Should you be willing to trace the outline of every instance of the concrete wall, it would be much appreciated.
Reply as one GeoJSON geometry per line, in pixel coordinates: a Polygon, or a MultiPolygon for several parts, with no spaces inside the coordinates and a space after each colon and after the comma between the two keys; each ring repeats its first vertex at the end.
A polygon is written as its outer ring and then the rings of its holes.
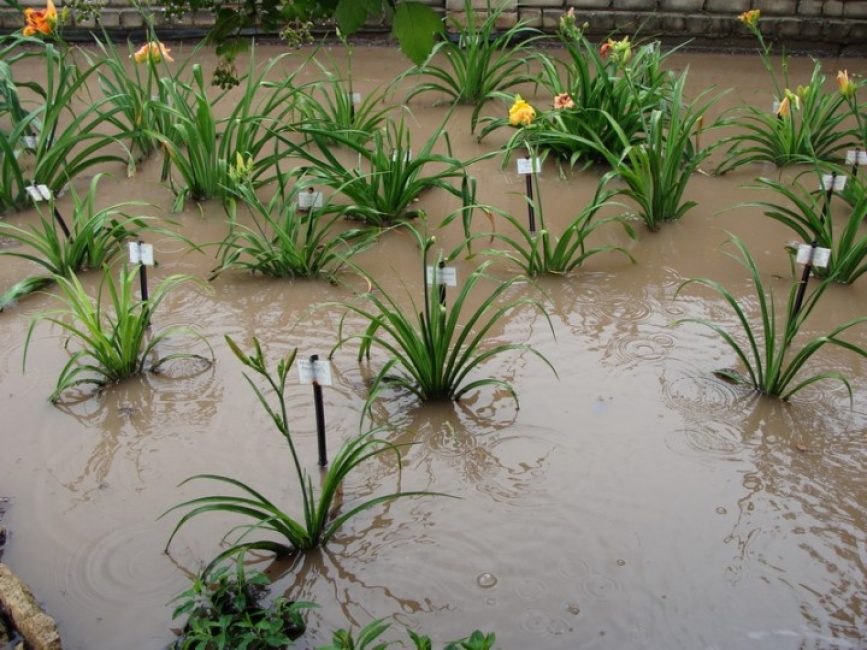
{"type": "MultiPolygon", "coordinates": [[[[505,0],[499,26],[506,29],[521,20],[547,31],[554,31],[563,12],[573,7],[581,22],[588,21],[591,34],[601,36],[614,32],[632,34],[639,30],[646,37],[660,37],[671,43],[692,39],[696,46],[739,49],[754,47],[754,42],[735,17],[747,9],[761,9],[763,34],[791,48],[854,54],[867,54],[867,0],[505,0]]],[[[103,26],[120,33],[142,27],[141,17],[128,1],[108,0],[102,15],[103,26]]],[[[213,19],[208,11],[184,17],[180,22],[162,25],[163,38],[170,29],[179,35],[192,36],[208,27],[213,19]]],[[[459,21],[463,16],[464,0],[422,0],[459,21]]],[[[16,11],[5,9],[0,12],[0,30],[9,31],[21,27],[21,15],[16,11]]],[[[474,7],[483,11],[487,6],[487,0],[472,0],[474,7]]],[[[26,0],[24,4],[43,5],[42,0],[26,0]]]]}

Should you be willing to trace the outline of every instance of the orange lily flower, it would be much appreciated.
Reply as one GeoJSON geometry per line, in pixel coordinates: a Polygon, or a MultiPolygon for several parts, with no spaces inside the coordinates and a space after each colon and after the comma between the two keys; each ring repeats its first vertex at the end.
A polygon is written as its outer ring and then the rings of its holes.
{"type": "Polygon", "coordinates": [[[553,106],[555,110],[559,110],[568,109],[574,108],[575,104],[573,98],[567,93],[562,93],[555,96],[553,102],[553,106]]]}
{"type": "Polygon", "coordinates": [[[739,15],[738,18],[741,22],[749,27],[755,27],[759,20],[761,12],[757,9],[753,9],[755,10],[746,11],[739,15]]]}
{"type": "Polygon", "coordinates": [[[150,61],[154,63],[159,63],[164,59],[170,63],[175,61],[170,54],[170,49],[166,47],[162,42],[156,41],[150,41],[144,45],[131,56],[136,63],[141,63],[146,61],[150,61]]]}
{"type": "Polygon", "coordinates": [[[47,36],[52,34],[57,23],[57,10],[52,0],[47,0],[46,8],[42,10],[38,10],[30,8],[24,9],[25,26],[22,31],[23,36],[32,36],[36,34],[41,34],[47,36]]]}

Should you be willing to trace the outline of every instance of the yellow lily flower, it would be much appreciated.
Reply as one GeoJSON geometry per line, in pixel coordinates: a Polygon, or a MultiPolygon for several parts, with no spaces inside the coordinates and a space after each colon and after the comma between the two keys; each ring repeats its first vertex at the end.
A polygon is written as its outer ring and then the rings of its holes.
{"type": "Polygon", "coordinates": [[[164,59],[170,63],[175,61],[170,54],[171,50],[162,43],[158,41],[150,41],[144,45],[131,56],[136,63],[141,63],[146,61],[150,61],[154,63],[159,63],[164,59]]]}
{"type": "Polygon", "coordinates": [[[513,126],[528,126],[534,121],[536,114],[535,109],[519,95],[515,95],[515,100],[512,106],[509,110],[509,124],[513,126]]]}
{"type": "Polygon", "coordinates": [[[759,20],[761,12],[757,9],[753,9],[742,13],[738,16],[738,20],[749,27],[755,27],[759,20]]]}

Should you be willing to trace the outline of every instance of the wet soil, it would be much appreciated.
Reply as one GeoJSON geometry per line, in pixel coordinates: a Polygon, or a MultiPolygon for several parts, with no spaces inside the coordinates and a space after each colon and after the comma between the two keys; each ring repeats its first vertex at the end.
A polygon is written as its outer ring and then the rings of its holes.
{"type": "MultiPolygon", "coordinates": [[[[683,317],[709,317],[734,327],[734,317],[714,293],[692,288],[673,301],[679,283],[692,276],[714,277],[755,308],[746,272],[724,254],[728,231],[744,238],[781,301],[789,285],[788,230],[740,203],[762,195],[748,187],[756,176],[777,176],[771,166],[753,166],[721,178],[695,175],[687,192],[699,204],[680,221],[630,242],[616,229],[598,230],[593,242],[623,244],[637,260],[597,255],[573,274],[516,285],[508,296],[534,295],[543,303],[551,322],[530,308],[514,312],[491,332],[493,342],[529,343],[553,361],[558,377],[530,353],[497,356],[477,374],[509,380],[520,396],[520,407],[500,389],[481,389],[458,404],[419,405],[411,396],[388,391],[373,412],[395,442],[416,442],[405,450],[402,474],[390,459],[372,463],[346,483],[347,499],[402,490],[443,491],[460,498],[413,498],[394,502],[354,518],[324,550],[268,567],[280,592],[320,604],[299,647],[316,647],[336,628],[387,618],[447,641],[479,628],[496,632],[501,648],[860,648],[867,637],[867,480],[867,369],[863,360],[837,350],[824,350],[808,368],[840,371],[852,380],[853,402],[838,382],[817,383],[786,404],[716,379],[714,369],[737,366],[733,353],[706,328],[671,325],[683,317]]],[[[350,275],[337,287],[320,281],[278,281],[229,272],[215,280],[210,294],[186,286],[169,298],[154,318],[154,326],[192,325],[211,342],[218,362],[204,372],[185,367],[124,382],[94,396],[53,406],[46,399],[67,357],[59,328],[37,326],[22,374],[24,339],[33,316],[58,304],[50,292],[30,297],[0,315],[0,493],[13,498],[2,523],[14,532],[3,556],[47,606],[71,650],[157,649],[172,640],[169,599],[188,586],[188,576],[220,551],[220,538],[235,521],[224,516],[201,517],[184,528],[166,555],[162,550],[177,518],[158,516],[177,502],[207,493],[208,485],[176,485],[196,473],[223,473],[246,481],[297,512],[297,489],[284,443],[259,408],[222,336],[262,339],[271,360],[297,347],[302,355],[331,351],[343,307],[364,284],[350,275]]],[[[674,68],[690,67],[690,89],[731,88],[717,110],[741,103],[769,104],[771,91],[756,57],[688,54],[671,59],[674,68]]],[[[330,445],[358,430],[369,375],[387,360],[381,352],[360,366],[350,345],[334,355],[335,385],[324,390],[330,445]]],[[[421,293],[418,252],[409,232],[388,232],[357,262],[390,289],[421,293]]],[[[599,171],[560,172],[549,160],[540,181],[545,214],[552,230],[571,219],[592,195],[599,171]]],[[[153,204],[142,212],[166,217],[173,196],[159,181],[160,160],[151,159],[130,179],[118,168],[102,187],[102,204],[138,199],[153,204]]],[[[830,289],[803,332],[811,338],[867,311],[867,280],[830,289]]],[[[522,215],[522,180],[496,158],[474,165],[482,200],[522,215]]],[[[355,49],[355,85],[365,94],[404,70],[405,62],[393,48],[355,49]]],[[[206,277],[215,264],[213,249],[191,254],[175,241],[160,237],[152,282],[178,271],[206,277]]],[[[292,377],[290,423],[309,471],[317,475],[312,393],[292,377]]],[[[199,243],[218,241],[226,231],[223,208],[213,201],[173,216],[181,233],[199,243]]],[[[496,133],[479,145],[469,134],[469,109],[458,109],[447,127],[458,156],[469,158],[503,143],[508,134],[496,133]]],[[[408,105],[407,120],[416,139],[425,138],[447,113],[425,94],[408,105]]],[[[430,192],[420,201],[434,227],[456,205],[453,198],[430,192]]],[[[25,262],[2,258],[0,290],[35,270],[25,262]]],[[[454,248],[463,236],[457,222],[436,233],[444,250],[454,248]]],[[[160,347],[161,354],[190,348],[190,340],[177,335],[160,347]]],[[[796,58],[791,71],[798,84],[806,81],[812,63],[796,58]]],[[[492,270],[492,283],[517,271],[501,258],[492,270]]],[[[483,257],[456,262],[463,279],[483,257]]],[[[24,225],[37,218],[29,211],[6,217],[24,225]]],[[[867,346],[867,328],[850,333],[853,343],[867,346]]],[[[288,72],[309,52],[301,52],[280,65],[288,72]]],[[[867,73],[863,60],[845,61],[851,72],[867,73]]],[[[97,275],[84,274],[85,285],[96,291],[97,275]]],[[[505,105],[491,103],[486,112],[503,115],[505,105]]],[[[262,59],[280,52],[271,46],[257,51],[262,59]]],[[[476,217],[474,230],[489,229],[486,218],[476,217]]]]}

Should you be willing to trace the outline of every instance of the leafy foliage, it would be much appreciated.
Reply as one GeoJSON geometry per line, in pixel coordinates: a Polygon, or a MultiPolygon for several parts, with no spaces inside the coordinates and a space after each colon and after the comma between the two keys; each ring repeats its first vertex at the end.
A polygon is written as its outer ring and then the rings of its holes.
{"type": "Polygon", "coordinates": [[[272,180],[267,174],[281,155],[276,149],[266,154],[278,134],[288,128],[282,120],[293,109],[296,90],[293,85],[293,74],[276,83],[265,80],[268,72],[282,61],[284,57],[273,58],[257,72],[252,55],[245,81],[244,92],[236,102],[229,116],[223,119],[216,119],[214,107],[226,93],[213,100],[209,99],[200,64],[192,65],[193,84],[187,84],[173,78],[160,78],[161,95],[166,101],[156,107],[170,125],[168,133],[154,134],[168,151],[173,166],[183,178],[184,185],[176,190],[175,210],[179,210],[187,197],[197,200],[226,197],[239,182],[252,182],[257,186],[272,180]]]}
{"type": "Polygon", "coordinates": [[[746,339],[746,344],[741,343],[723,326],[703,318],[688,318],[677,321],[677,324],[692,322],[708,327],[721,336],[746,369],[746,376],[741,371],[726,369],[718,370],[717,374],[731,381],[752,386],[761,393],[786,399],[806,387],[821,380],[834,379],[844,384],[851,398],[851,386],[843,375],[835,371],[827,371],[802,379],[797,377],[804,365],[827,343],[867,357],[867,351],[839,337],[842,333],[856,325],[867,321],[867,317],[857,318],[835,328],[829,334],[811,340],[796,350],[793,346],[797,334],[828,285],[827,280],[807,295],[800,310],[794,311],[797,283],[790,288],[785,314],[782,319],[778,318],[772,292],[764,287],[757,264],[742,241],[733,235],[731,241],[741,256],[736,258],[748,270],[755,289],[755,301],[745,301],[742,305],[722,284],[707,278],[694,278],[680,284],[676,296],[686,287],[692,284],[703,285],[716,291],[732,309],[746,339]],[[745,310],[747,304],[758,304],[761,322],[757,325],[750,321],[745,310]],[[778,320],[782,320],[782,327],[778,327],[778,320]]]}
{"type": "Polygon", "coordinates": [[[458,103],[474,105],[471,121],[471,131],[475,130],[480,110],[488,100],[504,96],[504,91],[521,83],[534,81],[527,66],[530,38],[515,45],[517,37],[524,38],[527,33],[539,33],[521,22],[503,32],[497,32],[497,24],[505,8],[505,3],[501,3],[497,8],[489,9],[483,20],[479,19],[472,0],[465,0],[464,13],[461,20],[451,19],[453,30],[457,35],[457,41],[443,40],[436,45],[425,63],[411,73],[432,77],[431,81],[419,84],[407,96],[407,101],[419,94],[431,91],[443,93],[458,103]],[[436,62],[441,58],[446,59],[443,65],[436,62]]]}
{"type": "Polygon", "coordinates": [[[537,200],[528,200],[538,222],[539,230],[533,233],[523,219],[498,209],[489,207],[487,209],[502,217],[517,230],[517,236],[498,232],[491,233],[491,237],[505,243],[511,250],[503,251],[493,248],[486,253],[496,255],[504,255],[520,267],[527,276],[547,274],[567,274],[582,265],[585,260],[594,255],[606,252],[618,252],[634,262],[634,258],[624,248],[611,245],[588,247],[586,241],[592,232],[605,224],[614,222],[619,223],[630,237],[635,238],[635,232],[624,219],[619,217],[600,219],[594,219],[613,194],[599,186],[593,199],[563,231],[559,236],[554,235],[546,226],[538,184],[535,193],[537,200]]]}
{"type": "Polygon", "coordinates": [[[298,207],[298,196],[307,191],[301,183],[293,191],[287,190],[285,177],[280,175],[279,190],[266,205],[249,185],[242,185],[235,189],[235,197],[228,201],[227,208],[229,214],[230,232],[220,244],[218,255],[220,262],[213,275],[232,268],[240,268],[272,277],[324,277],[331,279],[349,259],[369,244],[375,236],[375,232],[365,229],[352,229],[335,233],[336,221],[342,216],[339,210],[331,213],[315,207],[303,213],[298,207]],[[237,218],[238,200],[251,210],[253,227],[240,224],[237,218]]]}
{"type": "Polygon", "coordinates": [[[821,63],[815,62],[809,85],[800,87],[794,93],[787,89],[779,101],[780,107],[776,111],[766,112],[753,106],[740,107],[734,116],[720,120],[719,126],[739,126],[742,132],[722,140],[720,144],[729,144],[725,158],[716,170],[720,175],[749,163],[770,162],[780,167],[798,163],[831,160],[842,150],[851,145],[853,130],[841,128],[846,115],[844,98],[838,92],[827,92],[824,88],[826,79],[821,70],[821,63]]]}
{"type": "MultiPolygon", "coordinates": [[[[376,620],[363,627],[354,637],[349,630],[341,629],[334,633],[330,645],[320,647],[318,650],[384,650],[391,644],[379,640],[382,635],[390,628],[389,624],[381,620],[376,620]]],[[[485,634],[476,629],[469,637],[448,643],[444,646],[443,650],[491,650],[494,646],[496,638],[494,633],[485,634]]],[[[407,628],[407,633],[415,650],[432,650],[432,641],[428,636],[418,634],[407,628]]]]}
{"type": "Polygon", "coordinates": [[[248,575],[244,570],[243,557],[239,556],[234,563],[235,571],[231,574],[228,566],[220,566],[209,574],[201,573],[195,577],[190,588],[172,600],[178,603],[172,614],[173,620],[187,614],[186,623],[178,638],[169,646],[171,650],[222,649],[263,650],[267,648],[282,648],[293,645],[293,641],[305,631],[305,625],[300,612],[315,605],[311,603],[289,601],[282,597],[275,598],[265,607],[262,601],[270,581],[264,574],[257,572],[248,575]]]}
{"type": "Polygon", "coordinates": [[[150,228],[145,217],[133,217],[122,211],[126,208],[145,205],[137,202],[125,202],[97,210],[96,202],[99,192],[98,187],[103,174],[98,174],[91,181],[87,195],[83,198],[72,192],[73,206],[68,228],[69,236],[63,233],[58,221],[64,219],[56,210],[53,200],[48,203],[51,216],[41,215],[39,225],[35,227],[22,228],[0,220],[0,235],[25,245],[27,250],[0,250],[0,254],[26,259],[43,267],[51,274],[67,277],[86,269],[96,269],[110,263],[123,248],[125,241],[137,237],[142,231],[150,228]]]}
{"type": "Polygon", "coordinates": [[[601,141],[596,140],[596,144],[612,166],[612,170],[606,175],[605,180],[617,179],[625,183],[625,187],[616,192],[633,200],[638,206],[640,216],[651,231],[656,231],[663,222],[680,219],[687,211],[697,204],[693,201],[683,201],[683,196],[691,176],[711,152],[711,148],[697,149],[693,144],[693,136],[697,135],[703,115],[715,100],[702,102],[702,96],[691,103],[685,103],[682,96],[687,74],[682,74],[673,85],[671,97],[664,110],[654,110],[650,115],[644,142],[630,143],[627,135],[611,116],[607,116],[613,129],[621,138],[622,154],[606,149],[601,141]]]}
{"type": "Polygon", "coordinates": [[[422,2],[407,0],[397,3],[393,0],[268,0],[264,2],[257,0],[242,0],[238,2],[223,0],[159,0],[153,5],[165,7],[170,15],[207,10],[213,11],[216,19],[208,35],[209,42],[218,46],[218,53],[233,57],[246,43],[243,37],[245,31],[254,28],[269,31],[303,31],[307,23],[333,17],[341,31],[346,34],[355,33],[369,18],[384,15],[392,18],[393,32],[405,54],[416,63],[421,63],[434,46],[434,36],[442,31],[442,24],[436,13],[422,2]]]}
{"type": "Polygon", "coordinates": [[[402,121],[397,123],[389,120],[384,130],[375,132],[370,142],[362,143],[343,132],[332,132],[318,128],[301,126],[297,131],[308,140],[301,144],[283,136],[279,136],[293,154],[308,164],[299,170],[310,182],[332,188],[347,197],[350,203],[346,210],[347,215],[375,226],[389,226],[418,214],[409,209],[413,201],[427,189],[439,188],[460,198],[466,203],[472,203],[466,169],[473,161],[462,161],[452,156],[448,136],[444,130],[445,123],[433,131],[430,137],[418,151],[413,150],[409,132],[402,121]],[[333,151],[337,144],[358,155],[358,166],[348,165],[333,151]],[[447,154],[434,153],[433,149],[441,138],[446,142],[447,154]],[[460,189],[451,184],[451,179],[463,180],[460,189]],[[438,172],[426,173],[428,166],[439,166],[438,172]]]}
{"type": "Polygon", "coordinates": [[[838,282],[850,284],[867,271],[867,235],[863,231],[863,224],[867,216],[867,194],[862,194],[853,206],[842,229],[835,230],[834,219],[829,210],[826,217],[825,192],[819,194],[809,191],[796,181],[791,186],[766,178],[758,178],[759,186],[770,189],[784,201],[763,201],[750,204],[763,208],[765,215],[789,227],[806,243],[816,242],[819,247],[832,249],[828,267],[824,270],[814,267],[813,272],[817,275],[824,275],[838,282]]]}
{"type": "MultiPolygon", "coordinates": [[[[610,42],[597,47],[567,14],[560,23],[559,38],[568,56],[564,62],[540,52],[534,57],[540,67],[538,82],[551,94],[552,100],[556,97],[568,98],[566,105],[539,113],[532,127],[516,131],[507,144],[508,152],[528,144],[539,150],[547,150],[573,165],[579,162],[605,161],[604,150],[620,154],[626,146],[637,144],[643,139],[648,116],[671,96],[671,76],[661,66],[671,52],[663,53],[658,41],[629,47],[629,56],[617,57],[603,53],[602,48],[610,48],[610,42]],[[602,150],[590,142],[598,142],[603,146],[602,150]]],[[[480,139],[496,129],[509,124],[505,117],[490,121],[481,132],[480,139]]]]}
{"type": "MultiPolygon", "coordinates": [[[[54,276],[67,308],[40,313],[33,320],[27,334],[24,351],[25,364],[34,329],[39,322],[47,321],[56,325],[68,335],[65,348],[74,342],[75,349],[60,374],[49,400],[56,402],[64,391],[80,385],[94,385],[98,387],[121,381],[144,371],[148,357],[157,350],[160,343],[173,333],[187,332],[204,342],[204,338],[185,327],[171,327],[163,329],[153,336],[149,335],[149,319],[172,289],[183,283],[199,281],[194,277],[183,275],[172,275],[161,281],[151,292],[148,301],[135,300],[134,287],[137,271],[122,267],[116,283],[109,268],[105,267],[95,305],[75,274],[69,277],[54,276]],[[111,313],[106,308],[104,294],[107,290],[111,313]]],[[[173,354],[160,359],[153,367],[175,358],[203,358],[192,354],[173,354]]]]}
{"type": "Polygon", "coordinates": [[[127,132],[117,116],[119,108],[112,105],[112,98],[108,97],[79,106],[80,94],[86,92],[88,79],[100,69],[104,62],[98,62],[84,70],[79,70],[71,57],[65,56],[50,43],[17,37],[15,43],[30,44],[37,41],[46,73],[44,85],[32,80],[18,85],[27,87],[37,95],[40,103],[25,115],[9,84],[11,72],[5,71],[6,104],[11,107],[12,126],[10,132],[0,134],[0,178],[4,182],[0,194],[0,210],[21,207],[27,200],[25,186],[32,184],[45,184],[55,195],[77,175],[94,166],[117,162],[132,166],[132,157],[119,140],[127,132]],[[123,153],[106,151],[113,145],[123,153]],[[33,163],[23,164],[29,157],[33,163]]]}
{"type": "Polygon", "coordinates": [[[428,492],[398,492],[364,500],[341,513],[338,507],[343,481],[364,462],[387,452],[394,453],[400,467],[400,447],[376,437],[376,432],[372,431],[348,438],[332,459],[322,478],[318,499],[310,475],[304,470],[288,425],[286,398],[286,380],[296,355],[295,349],[272,370],[267,367],[259,341],[255,338],[253,354],[244,353],[228,335],[225,340],[237,358],[256,375],[265,380],[276,398],[276,404],[271,404],[249,375],[243,375],[289,447],[302,499],[302,516],[299,520],[286,513],[260,493],[241,481],[220,475],[210,474],[197,475],[185,480],[181,485],[197,480],[215,481],[236,488],[244,496],[230,495],[207,496],[186,501],[173,507],[161,516],[179,509],[188,509],[174,528],[167,543],[167,549],[182,526],[191,519],[205,513],[236,514],[251,520],[251,524],[234,527],[229,534],[239,529],[244,531],[208,565],[206,572],[226,558],[250,550],[272,552],[279,556],[298,551],[305,551],[327,543],[342,525],[360,513],[379,504],[405,496],[428,495],[435,494],[428,492]],[[280,542],[266,538],[246,542],[245,537],[254,532],[273,532],[285,540],[280,542]]]}
{"type": "MultiPolygon", "coordinates": [[[[368,323],[363,334],[344,337],[341,330],[340,339],[335,349],[354,339],[360,339],[358,359],[369,358],[373,346],[381,348],[391,357],[375,376],[368,401],[368,408],[382,385],[388,383],[406,389],[423,401],[444,399],[459,400],[468,392],[484,386],[495,386],[505,389],[517,402],[517,396],[512,386],[506,381],[492,377],[470,380],[469,375],[490,358],[511,350],[525,350],[540,358],[554,371],[549,361],[539,352],[525,344],[503,343],[487,347],[483,344],[489,332],[507,313],[526,305],[545,313],[540,303],[527,296],[498,305],[498,299],[521,278],[517,277],[497,282],[495,287],[474,310],[468,297],[485,277],[488,261],[472,272],[449,306],[441,298],[440,281],[435,273],[430,289],[425,283],[423,307],[419,309],[413,299],[408,311],[373,278],[367,275],[372,290],[360,296],[371,306],[347,303],[346,308],[363,318],[368,323]],[[461,322],[466,311],[469,315],[461,322]]],[[[435,241],[414,230],[422,250],[420,271],[425,279],[430,249],[435,241]]]]}

